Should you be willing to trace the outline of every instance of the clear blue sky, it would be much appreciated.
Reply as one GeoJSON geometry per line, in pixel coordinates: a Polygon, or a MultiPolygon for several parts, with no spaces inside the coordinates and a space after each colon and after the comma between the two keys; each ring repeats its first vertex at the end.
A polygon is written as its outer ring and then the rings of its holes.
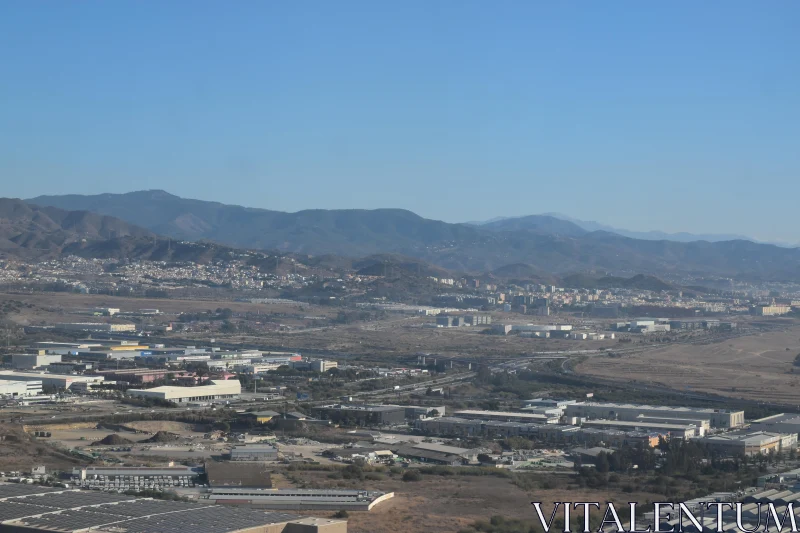
{"type": "Polygon", "coordinates": [[[3,196],[29,197],[41,194],[119,192],[158,187],[183,196],[275,209],[404,207],[431,218],[460,221],[555,211],[632,229],[737,233],[798,243],[797,200],[800,195],[800,1],[547,2],[525,1],[217,1],[0,1],[0,172],[3,196]]]}

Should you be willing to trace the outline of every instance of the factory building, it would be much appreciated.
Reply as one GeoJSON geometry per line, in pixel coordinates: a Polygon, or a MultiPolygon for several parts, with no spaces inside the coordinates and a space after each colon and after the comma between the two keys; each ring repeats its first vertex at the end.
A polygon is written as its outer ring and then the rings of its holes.
{"type": "Polygon", "coordinates": [[[41,386],[52,386],[62,390],[71,389],[74,383],[98,383],[104,381],[103,376],[73,375],[64,375],[45,373],[24,372],[0,371],[0,381],[22,381],[35,382],[30,385],[31,389],[38,388],[41,394],[41,386]]]}
{"type": "Polygon", "coordinates": [[[760,316],[777,316],[784,315],[790,313],[792,309],[791,306],[785,305],[778,305],[774,304],[772,305],[763,305],[757,306],[753,308],[753,314],[760,316]]]}
{"type": "Polygon", "coordinates": [[[233,447],[230,453],[230,459],[233,461],[278,461],[278,452],[275,447],[267,444],[247,444],[233,447]]]}
{"type": "Polygon", "coordinates": [[[59,354],[48,355],[40,354],[12,354],[12,368],[19,370],[31,370],[46,367],[53,363],[57,363],[61,362],[61,355],[59,354]]]}
{"type": "Polygon", "coordinates": [[[491,420],[507,422],[518,422],[548,424],[557,424],[559,421],[559,416],[539,413],[523,412],[490,411],[476,410],[461,410],[455,412],[453,416],[461,418],[480,420],[491,420]]]}
{"type": "Polygon", "coordinates": [[[318,359],[320,360],[314,360],[310,362],[311,370],[322,373],[327,372],[327,371],[338,367],[338,363],[336,361],[326,360],[318,359]]]}
{"type": "Polygon", "coordinates": [[[711,427],[724,429],[739,427],[744,424],[744,412],[721,409],[659,406],[595,402],[585,402],[565,406],[565,416],[595,419],[634,421],[640,416],[660,417],[699,420],[709,420],[711,427]]]}
{"type": "Polygon", "coordinates": [[[623,431],[652,432],[656,432],[673,438],[686,439],[690,439],[704,435],[702,428],[695,425],[672,424],[651,422],[612,420],[587,420],[582,423],[583,427],[596,428],[617,429],[623,431]]]}
{"type": "Polygon", "coordinates": [[[787,433],[800,434],[800,414],[792,413],[783,413],[752,421],[750,425],[750,429],[756,431],[760,431],[780,433],[787,433]]]}
{"type": "Polygon", "coordinates": [[[157,533],[187,531],[198,533],[347,533],[347,521],[298,516],[247,508],[232,508],[216,505],[209,499],[191,503],[141,498],[106,492],[51,488],[32,485],[3,483],[0,487],[0,533],[84,533],[88,531],[95,533],[157,533]]]}
{"type": "Polygon", "coordinates": [[[27,397],[36,396],[42,394],[42,385],[41,381],[10,381],[4,380],[0,382],[0,397],[6,398],[27,397]]]}
{"type": "Polygon", "coordinates": [[[241,382],[232,378],[232,380],[209,380],[208,384],[191,387],[169,386],[162,386],[149,389],[129,389],[126,393],[132,396],[144,398],[150,398],[177,403],[181,403],[201,401],[211,401],[237,398],[241,393],[241,382]]]}
{"type": "Polygon", "coordinates": [[[399,425],[404,424],[406,419],[404,407],[391,405],[366,405],[332,404],[312,408],[311,412],[317,418],[324,420],[330,420],[336,423],[342,423],[362,425],[399,425]]]}
{"type": "Polygon", "coordinates": [[[111,333],[134,332],[136,331],[136,324],[121,324],[99,323],[59,323],[54,325],[54,329],[65,331],[75,331],[99,333],[111,333]]]}
{"type": "Polygon", "coordinates": [[[712,448],[732,456],[744,455],[748,456],[781,452],[797,448],[797,433],[791,433],[787,434],[759,431],[744,431],[740,432],[733,432],[710,436],[699,440],[712,448]]]}

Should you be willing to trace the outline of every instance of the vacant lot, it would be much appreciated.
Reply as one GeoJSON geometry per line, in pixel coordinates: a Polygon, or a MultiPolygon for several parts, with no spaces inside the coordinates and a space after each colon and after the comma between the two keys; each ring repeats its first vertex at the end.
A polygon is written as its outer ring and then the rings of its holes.
{"type": "Polygon", "coordinates": [[[800,326],[795,325],[784,331],[758,334],[706,345],[674,345],[627,357],[618,358],[598,357],[590,358],[578,366],[577,372],[616,380],[658,384],[677,389],[689,388],[727,396],[778,403],[800,405],[800,373],[792,373],[794,359],[800,352],[800,326]]]}
{"type": "Polygon", "coordinates": [[[573,475],[546,473],[535,476],[536,489],[525,490],[514,484],[511,479],[492,476],[455,476],[423,475],[423,480],[416,482],[402,482],[400,474],[383,473],[381,480],[332,480],[327,472],[286,472],[288,478],[309,487],[364,487],[368,489],[395,492],[395,497],[378,505],[370,512],[350,512],[348,520],[348,531],[355,533],[419,533],[437,531],[445,533],[456,532],[477,520],[487,519],[494,515],[527,520],[536,520],[531,501],[542,501],[546,510],[556,501],[641,501],[658,499],[657,495],[645,492],[625,493],[614,488],[595,491],[588,489],[567,489],[573,475]],[[545,489],[541,487],[545,480],[560,488],[545,489]]]}

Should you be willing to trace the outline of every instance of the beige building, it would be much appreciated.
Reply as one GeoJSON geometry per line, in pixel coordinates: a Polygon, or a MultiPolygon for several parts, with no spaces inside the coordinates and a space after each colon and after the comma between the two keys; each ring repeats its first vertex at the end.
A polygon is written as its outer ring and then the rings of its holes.
{"type": "Polygon", "coordinates": [[[162,386],[149,389],[131,389],[126,392],[133,397],[150,398],[176,403],[197,402],[236,398],[241,394],[241,383],[235,379],[229,380],[217,380],[209,381],[207,385],[201,385],[188,387],[174,386],[162,386]]]}

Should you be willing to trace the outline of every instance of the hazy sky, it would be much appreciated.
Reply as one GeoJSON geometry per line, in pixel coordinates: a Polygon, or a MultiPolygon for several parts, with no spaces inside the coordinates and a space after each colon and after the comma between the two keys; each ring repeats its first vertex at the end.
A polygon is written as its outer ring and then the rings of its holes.
{"type": "Polygon", "coordinates": [[[800,1],[669,1],[384,1],[88,1],[0,0],[0,174],[3,196],[29,197],[41,194],[120,192],[158,187],[183,196],[276,209],[404,207],[431,218],[458,221],[556,211],[632,229],[740,233],[762,238],[800,242],[796,220],[800,183],[800,1]]]}

